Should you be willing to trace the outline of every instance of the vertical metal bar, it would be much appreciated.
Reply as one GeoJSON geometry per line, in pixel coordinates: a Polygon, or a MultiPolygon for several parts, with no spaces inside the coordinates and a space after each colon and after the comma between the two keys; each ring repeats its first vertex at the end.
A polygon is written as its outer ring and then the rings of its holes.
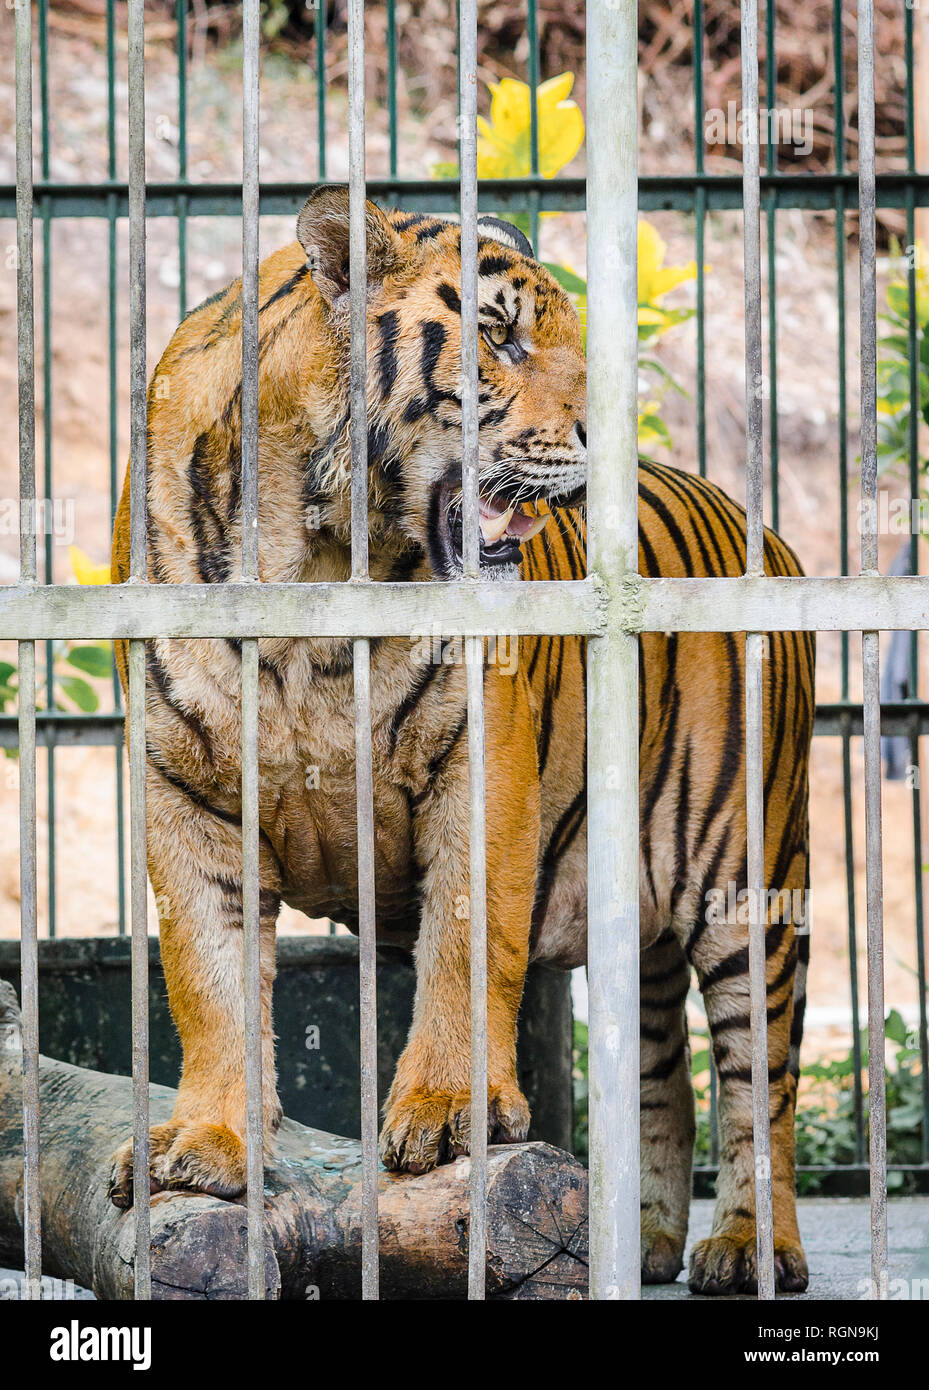
{"type": "MultiPolygon", "coordinates": [[[[43,420],[43,496],[50,506],[53,494],[52,479],[53,400],[52,381],[52,326],[51,217],[47,200],[43,199],[41,210],[42,220],[43,420]]],[[[55,758],[54,746],[50,737],[46,753],[48,929],[49,938],[55,937],[57,912],[55,758]]],[[[43,182],[49,179],[50,141],[48,38],[48,0],[39,0],[39,61],[41,132],[40,166],[43,182]]],[[[54,644],[48,640],[45,644],[45,709],[54,708],[54,644]]],[[[44,582],[49,585],[53,581],[52,530],[46,525],[44,529],[44,582]]]]}
{"type": "MultiPolygon", "coordinates": [[[[855,1125],[855,1162],[862,1163],[864,1159],[864,1111],[858,982],[856,900],[850,733],[850,718],[844,718],[842,729],[842,768],[848,947],[853,1066],[853,1106],[855,1125]]],[[[837,345],[838,395],[839,545],[840,575],[847,575],[849,570],[848,499],[849,494],[846,357],[846,308],[845,191],[838,186],[835,196],[835,253],[838,323],[837,345]]],[[[835,152],[836,173],[845,173],[845,146],[843,16],[842,0],[833,0],[833,37],[835,152]]],[[[849,634],[842,632],[840,660],[841,699],[849,700],[849,634]]]]}
{"type": "MultiPolygon", "coordinates": [[[[23,1296],[28,1299],[41,1299],[41,1203],[39,1157],[39,1074],[36,873],[35,642],[18,643],[18,727],[20,788],[19,813],[21,921],[21,986],[23,1026],[23,1165],[25,1278],[23,1296]]],[[[17,232],[17,340],[19,493],[20,515],[20,582],[34,583],[37,577],[35,519],[35,383],[32,119],[32,5],[24,2],[15,6],[16,180],[17,232]]]]}
{"type": "MultiPolygon", "coordinates": [[[[749,938],[752,1062],[752,1091],[758,1298],[774,1299],[774,1250],[770,1142],[765,931],[764,794],[763,755],[763,678],[764,634],[746,634],[746,706],[745,711],[747,866],[750,915],[749,938]]],[[[764,574],[763,536],[763,364],[761,306],[760,185],[758,83],[758,25],[757,0],[741,0],[741,71],[742,75],[745,320],[747,576],[764,574]]]]}
{"type": "Polygon", "coordinates": [[[918,1045],[920,1056],[922,1124],[921,1143],[921,1158],[923,1163],[929,1163],[929,1018],[927,1014],[927,976],[926,972],[924,894],[924,873],[922,847],[922,829],[918,716],[914,716],[910,738],[910,762],[916,771],[912,793],[913,819],[915,921],[918,1025],[918,1045]]]}
{"type": "MultiPolygon", "coordinates": [[[[922,1117],[921,1156],[924,1163],[929,1162],[929,1021],[927,1011],[924,900],[924,878],[920,775],[920,752],[918,718],[914,717],[910,739],[910,764],[916,771],[912,795],[914,862],[914,894],[917,974],[918,1042],[920,1055],[922,1117]]],[[[909,470],[911,499],[919,498],[919,430],[920,416],[917,295],[917,253],[916,224],[913,186],[906,188],[909,394],[909,470]]],[[[907,172],[916,171],[916,145],[914,19],[912,8],[907,6],[905,13],[906,129],[907,172]]],[[[917,700],[919,695],[918,632],[911,632],[908,692],[909,699],[917,700]]],[[[911,527],[910,546],[910,573],[919,573],[919,531],[911,527]]]]}
{"type": "Polygon", "coordinates": [[[846,889],[851,1021],[852,1025],[853,1087],[853,1110],[855,1126],[855,1163],[864,1163],[865,1132],[862,1075],[861,1034],[858,971],[856,900],[854,846],[854,825],[852,795],[850,715],[845,714],[842,723],[843,803],[845,846],[846,889]]]}
{"type": "MultiPolygon", "coordinates": [[[[863,632],[862,647],[868,961],[869,1125],[872,1290],[876,1298],[888,1297],[887,1277],[886,1150],[886,1097],[884,1067],[884,1021],[879,632],[863,632]]],[[[878,573],[876,377],[876,270],[873,0],[857,0],[860,268],[861,456],[862,537],[861,542],[861,573],[878,573]]]]}
{"type": "Polygon", "coordinates": [[[469,894],[470,940],[471,1145],[468,1298],[477,1302],[485,1297],[486,1281],[487,1209],[487,1105],[488,1083],[487,1043],[487,892],[486,869],[486,774],[484,688],[484,642],[482,637],[466,637],[466,667],[469,775],[469,894]]]}
{"type": "Polygon", "coordinates": [[[752,1091],[758,1298],[774,1300],[775,1294],[767,1030],[767,992],[765,938],[764,811],[763,742],[763,663],[765,635],[751,632],[746,637],[746,785],[748,880],[750,910],[749,941],[752,1059],[752,1091]]]}
{"type": "MultiPolygon", "coordinates": [[[[485,1295],[486,1259],[487,1141],[487,952],[485,843],[486,831],[486,803],[483,688],[484,640],[470,637],[465,643],[469,758],[469,846],[471,1113],[471,1144],[468,1299],[481,1300],[485,1295]]],[[[478,368],[477,167],[477,0],[460,0],[459,15],[461,294],[461,344],[463,573],[466,579],[480,579],[478,368]]]]}
{"type": "MultiPolygon", "coordinates": [[[[264,1135],[263,1131],[259,876],[258,640],[248,637],[241,645],[242,708],[242,832],[244,1019],[245,1030],[248,1298],[261,1301],[265,1295],[264,1173],[264,1135]]],[[[242,364],[241,447],[242,583],[258,582],[258,416],[259,182],[259,58],[260,0],[243,0],[243,177],[242,200],[242,364]]]]}
{"type": "MultiPolygon", "coordinates": [[[[696,416],[698,473],[706,477],[706,378],[705,355],[705,268],[706,191],[702,184],[697,188],[695,200],[697,281],[696,286],[696,328],[697,342],[696,365],[696,416]]],[[[703,73],[704,49],[704,0],[694,0],[693,38],[695,170],[699,174],[704,173],[704,96],[703,73]]]]}
{"type": "MultiPolygon", "coordinates": [[[[376,915],[374,869],[374,826],[370,683],[370,641],[359,637],[353,644],[358,872],[359,961],[362,1137],[362,1299],[375,1301],[379,1294],[379,1244],[377,1184],[377,1112],[376,915]]],[[[351,515],[352,581],[368,582],[368,485],[366,380],[367,288],[365,148],[365,61],[363,0],[350,0],[348,12],[349,66],[350,335],[351,515]]]]}
{"type": "MultiPolygon", "coordinates": [[[[176,0],[178,80],[178,180],[187,181],[187,0],[176,0]]],[[[183,319],[187,311],[187,217],[188,201],[186,195],[182,194],[178,197],[177,221],[178,239],[178,272],[179,316],[183,319]]]]}
{"type": "MultiPolygon", "coordinates": [[[[530,174],[537,178],[540,168],[540,136],[538,116],[539,52],[537,0],[528,0],[527,14],[528,62],[530,113],[530,174]]],[[[540,205],[539,194],[534,190],[530,195],[530,240],[535,254],[539,255],[540,205]]]]}
{"type": "Polygon", "coordinates": [[[387,76],[388,90],[389,134],[389,172],[391,179],[397,176],[397,72],[396,27],[395,0],[387,0],[387,34],[388,68],[387,76]]]}
{"type": "Polygon", "coordinates": [[[327,176],[326,101],[326,33],[328,0],[317,0],[315,24],[316,52],[317,104],[318,144],[318,174],[320,180],[325,180],[327,176]]]}
{"type": "MultiPolygon", "coordinates": [[[[130,893],[133,1092],[133,1191],[136,1228],[135,1299],[151,1299],[149,1143],[148,968],[146,814],[145,691],[145,642],[135,639],[129,643],[129,719],[131,888],[130,893]]],[[[145,583],[147,575],[146,237],[144,39],[144,0],[128,0],[129,201],[130,396],[130,583],[145,583]]]]}
{"type": "Polygon", "coordinates": [[[375,1301],[379,1295],[379,1242],[377,1176],[378,1168],[377,1019],[375,883],[370,673],[370,644],[368,639],[356,639],[353,645],[355,719],[356,797],[358,820],[359,969],[362,1150],[362,1299],[375,1301]]]}
{"type": "MultiPolygon", "coordinates": [[[[111,525],[115,519],[119,496],[117,342],[117,314],[118,292],[117,265],[117,203],[115,193],[107,197],[108,257],[108,422],[110,511],[111,525]]],[[[126,913],[123,746],[121,736],[115,750],[117,873],[118,932],[121,936],[126,934],[126,913]]],[[[114,0],[107,0],[106,15],[106,38],[108,178],[113,182],[116,177],[115,52],[114,0]]],[[[122,703],[122,690],[114,662],[112,679],[114,708],[120,710],[122,703]]]]}
{"type": "MultiPolygon", "coordinates": [[[[775,530],[779,525],[779,446],[777,392],[778,386],[777,363],[776,256],[776,207],[773,192],[767,198],[765,207],[768,314],[769,455],[771,486],[771,524],[775,530]]],[[[777,148],[773,138],[775,123],[773,116],[777,101],[776,82],[776,0],[766,0],[765,12],[766,32],[766,103],[768,110],[766,126],[766,174],[775,173],[777,166],[777,148]]]]}
{"type": "Polygon", "coordinates": [[[609,601],[607,633],[588,643],[588,969],[590,996],[589,1108],[590,1132],[590,1297],[597,1300],[638,1298],[640,1289],[639,1125],[638,640],[619,628],[615,615],[625,576],[638,570],[637,410],[637,7],[634,0],[589,0],[587,30],[588,96],[588,387],[588,567],[602,582],[609,601]]]}

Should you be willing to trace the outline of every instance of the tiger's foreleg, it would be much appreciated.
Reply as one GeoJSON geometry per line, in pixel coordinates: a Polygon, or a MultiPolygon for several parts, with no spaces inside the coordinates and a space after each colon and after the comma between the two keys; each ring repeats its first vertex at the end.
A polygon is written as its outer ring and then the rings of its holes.
{"type": "MultiPolygon", "coordinates": [[[[420,802],[414,828],[417,861],[422,865],[420,930],[415,953],[417,982],[412,1025],[385,1107],[380,1143],[381,1158],[387,1168],[419,1173],[470,1149],[469,808],[467,730],[463,728],[420,802]]],[[[495,1142],[521,1141],[528,1132],[529,1110],[516,1078],[516,1024],[528,960],[530,922],[535,891],[539,833],[539,798],[536,749],[524,694],[515,679],[494,673],[485,677],[487,790],[487,918],[488,1136],[495,1142]]]]}
{"type": "MultiPolygon", "coordinates": [[[[152,1128],[150,1164],[152,1188],[190,1188],[223,1197],[236,1197],[245,1188],[245,1050],[242,891],[242,840],[240,826],[202,808],[150,766],[147,780],[149,872],[159,908],[161,952],[171,1011],[183,1047],[183,1068],[172,1120],[152,1128]]],[[[277,1096],[270,1000],[274,974],[275,924],[280,902],[276,867],[263,844],[261,860],[260,925],[261,1014],[264,1130],[267,1149],[282,1118],[277,1096]]],[[[132,1203],[132,1140],[128,1140],[115,1154],[109,1193],[116,1206],[127,1207],[132,1203]]]]}
{"type": "MultiPolygon", "coordinates": [[[[747,924],[726,923],[702,929],[691,953],[705,1001],[720,1086],[719,1119],[721,1144],[717,1200],[711,1237],[696,1244],[691,1255],[689,1282],[693,1293],[726,1294],[757,1291],[754,1154],[752,1112],[750,1006],[747,924]]],[[[801,1291],[807,1287],[808,1272],[797,1226],[794,1159],[794,1117],[797,1082],[789,1067],[797,941],[791,921],[770,920],[766,932],[769,1098],[776,1285],[780,1291],[801,1291]]]]}
{"type": "Polygon", "coordinates": [[[641,1135],[641,1276],[644,1283],[672,1282],[682,1268],[690,1205],[695,1119],[684,1003],[690,986],[690,968],[677,938],[667,930],[641,955],[640,1091],[641,1135]]]}

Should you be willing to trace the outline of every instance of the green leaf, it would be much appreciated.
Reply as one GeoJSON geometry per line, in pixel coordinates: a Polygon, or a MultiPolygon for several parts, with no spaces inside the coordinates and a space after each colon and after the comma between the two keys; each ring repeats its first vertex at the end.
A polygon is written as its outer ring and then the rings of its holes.
{"type": "Polygon", "coordinates": [[[64,694],[76,704],[80,710],[86,713],[94,712],[98,708],[99,702],[97,694],[87,682],[78,677],[64,677],[59,680],[59,685],[64,694]]]}
{"type": "Polygon", "coordinates": [[[65,658],[68,663],[91,677],[101,679],[109,676],[112,669],[112,655],[108,645],[93,645],[72,647],[65,658]]]}
{"type": "Polygon", "coordinates": [[[0,662],[0,684],[9,684],[10,679],[16,672],[16,667],[12,663],[6,662],[0,662]]]}
{"type": "Polygon", "coordinates": [[[902,1045],[906,1044],[908,1032],[907,1027],[899,1011],[895,1009],[891,1009],[887,1016],[885,1024],[885,1032],[888,1039],[902,1045]]]}
{"type": "Polygon", "coordinates": [[[639,369],[653,371],[663,379],[666,384],[682,396],[689,399],[689,394],[683,386],[681,386],[665,366],[653,357],[639,357],[639,369]]]}
{"type": "Polygon", "coordinates": [[[572,294],[587,294],[587,283],[565,267],[555,263],[543,262],[543,264],[566,292],[572,294]]]}

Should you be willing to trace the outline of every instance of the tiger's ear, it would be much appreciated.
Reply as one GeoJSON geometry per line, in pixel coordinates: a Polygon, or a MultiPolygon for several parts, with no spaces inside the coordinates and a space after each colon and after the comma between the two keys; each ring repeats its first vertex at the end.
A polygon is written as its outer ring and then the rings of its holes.
{"type": "MultiPolygon", "coordinates": [[[[297,236],[307,255],[307,263],[314,282],[328,304],[333,305],[348,293],[350,285],[349,264],[350,260],[349,193],[345,185],[318,188],[310,195],[297,219],[297,236]]],[[[366,232],[367,276],[369,284],[377,284],[402,262],[402,241],[380,209],[367,199],[365,214],[366,232]]]]}

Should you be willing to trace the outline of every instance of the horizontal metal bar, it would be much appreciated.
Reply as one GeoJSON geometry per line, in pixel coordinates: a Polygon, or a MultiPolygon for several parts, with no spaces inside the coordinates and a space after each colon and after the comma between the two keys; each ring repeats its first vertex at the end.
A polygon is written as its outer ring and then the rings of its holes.
{"type": "MultiPolygon", "coordinates": [[[[581,581],[473,583],[368,583],[73,586],[10,585],[0,588],[0,639],[24,640],[165,637],[310,637],[331,638],[485,634],[576,635],[599,636],[606,630],[602,586],[592,577],[581,581]]],[[[613,628],[629,632],[929,630],[929,576],[658,578],[627,575],[613,628]]]]}
{"type": "MultiPolygon", "coordinates": [[[[742,207],[742,175],[691,174],[644,176],[639,180],[638,207],[644,211],[671,210],[694,211],[700,193],[707,209],[729,209],[742,207]]],[[[530,177],[511,180],[480,180],[480,208],[487,212],[525,211],[534,197],[545,211],[583,211],[585,207],[585,179],[530,177]]],[[[128,189],[125,181],[107,180],[92,184],[72,184],[50,181],[35,184],[35,216],[107,218],[112,203],[117,218],[128,217],[128,189]]],[[[198,183],[181,180],[147,185],[147,217],[177,217],[183,208],[188,216],[241,216],[241,184],[237,182],[198,183]]],[[[779,172],[761,176],[761,195],[776,208],[833,209],[838,191],[844,195],[846,210],[857,208],[857,175],[829,173],[812,175],[779,172]]],[[[367,182],[367,194],[377,201],[413,211],[426,211],[444,215],[457,215],[459,204],[458,179],[372,179],[367,182]]],[[[915,207],[929,207],[929,173],[897,171],[877,175],[876,190],[878,207],[905,208],[909,190],[915,207]]],[[[259,189],[261,215],[290,215],[299,212],[314,182],[264,182],[259,189]]],[[[0,187],[0,217],[15,217],[15,188],[4,183],[0,187]]]]}
{"type": "MultiPolygon", "coordinates": [[[[124,742],[125,714],[118,711],[88,714],[36,711],[36,744],[40,747],[75,746],[112,746],[124,742]]],[[[0,720],[0,748],[14,748],[18,745],[17,715],[1,715],[0,720]]]]}
{"type": "MultiPolygon", "coordinates": [[[[880,724],[882,737],[916,734],[929,734],[929,706],[920,701],[882,702],[880,706],[880,724]]],[[[814,736],[842,736],[846,731],[853,737],[863,736],[863,708],[861,703],[841,702],[817,704],[814,725],[814,736]]]]}
{"type": "Polygon", "coordinates": [[[0,639],[187,637],[368,637],[488,634],[508,633],[597,635],[603,628],[600,590],[592,580],[482,583],[376,583],[171,585],[65,586],[12,585],[0,588],[0,639]]]}
{"type": "MultiPolygon", "coordinates": [[[[39,711],[36,715],[36,747],[56,747],[119,746],[124,742],[125,714],[118,711],[83,714],[39,711]]],[[[911,735],[914,731],[921,735],[929,735],[929,703],[920,701],[907,702],[885,702],[881,704],[881,730],[884,737],[911,735]]],[[[852,737],[860,737],[863,732],[862,705],[850,702],[834,702],[817,705],[814,726],[814,736],[841,736],[847,730],[852,737]]],[[[15,748],[18,744],[18,720],[16,715],[0,715],[0,748],[15,748]]]]}
{"type": "Polygon", "coordinates": [[[823,631],[920,630],[929,627],[929,577],[874,576],[781,578],[764,576],[747,578],[639,579],[636,592],[629,586],[626,620],[631,630],[664,632],[677,631],[823,631]]]}
{"type": "MultiPolygon", "coordinates": [[[[39,711],[36,715],[36,747],[57,747],[118,746],[124,742],[125,714],[118,711],[83,714],[39,711]]],[[[883,737],[911,735],[914,731],[921,735],[929,735],[929,703],[920,701],[906,702],[881,703],[881,729],[883,737]]],[[[862,704],[840,702],[817,704],[814,726],[814,736],[841,736],[847,730],[852,737],[860,737],[863,732],[862,704]]],[[[16,715],[0,715],[0,748],[16,748],[18,743],[18,721],[16,715]]]]}

